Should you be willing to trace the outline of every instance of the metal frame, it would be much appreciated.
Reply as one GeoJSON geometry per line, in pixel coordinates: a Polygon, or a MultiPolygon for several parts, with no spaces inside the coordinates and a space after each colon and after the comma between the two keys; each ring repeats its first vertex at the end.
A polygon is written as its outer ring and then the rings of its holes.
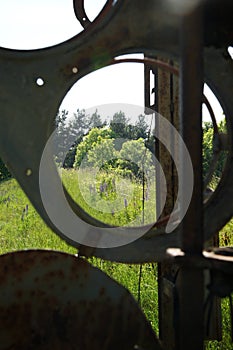
{"type": "MultiPolygon", "coordinates": [[[[114,58],[119,55],[133,52],[156,53],[164,53],[164,56],[179,58],[181,55],[179,47],[179,29],[180,17],[164,6],[161,1],[147,1],[145,6],[141,1],[136,0],[132,9],[130,0],[120,0],[115,3],[108,2],[107,10],[100,14],[94,22],[89,25],[87,29],[75,37],[59,45],[45,49],[26,51],[0,49],[1,79],[1,93],[0,102],[1,128],[0,150],[2,157],[46,223],[57,233],[71,244],[80,248],[83,254],[92,254],[111,260],[134,262],[147,261],[158,261],[164,259],[166,249],[172,246],[180,247],[180,227],[173,233],[164,236],[160,234],[162,229],[149,231],[142,239],[126,247],[107,249],[89,249],[68,238],[51,223],[44,209],[40,196],[38,172],[41,156],[47,140],[54,128],[54,119],[63,98],[72,85],[88,73],[107,65],[112,64],[114,58]],[[42,85],[38,86],[38,78],[41,78],[42,85]],[[11,147],[7,146],[11,139],[11,147]]],[[[232,107],[230,103],[233,84],[232,72],[233,68],[232,60],[225,55],[228,36],[219,42],[219,48],[212,47],[211,36],[206,39],[204,53],[205,79],[220,100],[226,114],[229,133],[228,145],[231,152],[232,136],[232,107]],[[221,66],[221,76],[216,67],[221,66]]],[[[230,219],[233,211],[232,192],[233,185],[232,172],[233,162],[230,152],[226,170],[215,194],[205,205],[204,228],[205,240],[207,240],[230,219]]],[[[104,225],[91,218],[68,197],[73,210],[82,218],[97,227],[104,225]]],[[[229,11],[230,6],[227,1],[225,11],[229,11]]],[[[208,21],[211,25],[211,17],[208,21]]]]}
{"type": "MultiPolygon", "coordinates": [[[[94,22],[90,22],[85,12],[84,1],[75,0],[74,5],[75,12],[85,30],[74,38],[50,48],[27,51],[0,49],[0,118],[1,122],[0,139],[0,154],[45,222],[59,235],[70,244],[78,248],[80,255],[88,256],[92,255],[113,261],[130,262],[136,263],[169,259],[179,265],[180,273],[177,288],[180,304],[177,349],[201,349],[203,345],[203,269],[207,268],[214,272],[225,273],[232,277],[232,257],[227,259],[213,253],[202,255],[204,243],[223,227],[233,215],[233,159],[232,155],[233,125],[233,106],[231,102],[233,87],[233,62],[225,50],[232,42],[233,32],[232,21],[229,15],[233,8],[232,1],[212,1],[198,2],[197,8],[192,9],[189,14],[179,13],[171,6],[171,2],[162,0],[134,1],[127,0],[109,1],[94,22]],[[39,189],[39,170],[42,153],[49,137],[53,132],[55,119],[60,103],[73,84],[90,72],[121,61],[116,59],[118,55],[141,52],[149,57],[158,55],[180,62],[181,76],[181,128],[193,162],[195,179],[194,184],[194,193],[187,215],[175,231],[170,234],[164,234],[163,222],[159,222],[141,238],[130,244],[118,248],[104,249],[88,247],[70,239],[65,233],[59,231],[49,218],[44,208],[39,189]],[[228,134],[227,144],[228,158],[223,176],[215,192],[203,206],[202,193],[200,108],[202,100],[201,89],[204,79],[220,100],[226,115],[228,134]],[[195,293],[190,304],[190,294],[195,286],[195,293]],[[204,22],[198,6],[202,7],[204,22]],[[182,251],[173,249],[182,247],[182,251]],[[220,27],[215,27],[216,22],[220,27]]],[[[93,226],[93,230],[107,226],[88,215],[65,193],[73,211],[85,221],[93,226]]],[[[157,61],[148,59],[146,63],[162,65],[157,61]]],[[[171,70],[168,64],[162,66],[171,70]]]]}

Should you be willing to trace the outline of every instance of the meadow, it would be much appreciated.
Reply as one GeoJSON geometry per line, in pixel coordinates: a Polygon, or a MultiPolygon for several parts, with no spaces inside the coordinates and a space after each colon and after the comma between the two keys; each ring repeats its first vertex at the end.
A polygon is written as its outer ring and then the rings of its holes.
{"type": "MultiPolygon", "coordinates": [[[[74,199],[79,201],[80,205],[92,215],[103,221],[114,224],[125,224],[129,221],[143,222],[147,223],[154,220],[155,187],[151,183],[149,189],[151,190],[146,195],[146,200],[142,202],[142,183],[125,180],[120,184],[121,178],[114,179],[115,186],[120,187],[122,191],[119,195],[109,187],[103,191],[101,186],[105,181],[107,184],[107,175],[101,175],[97,186],[93,189],[91,180],[87,175],[82,177],[88,183],[82,184],[81,193],[77,183],[77,173],[67,170],[62,172],[63,182],[74,199]],[[127,191],[128,184],[127,181],[131,182],[131,189],[129,194],[127,191]],[[98,205],[102,206],[105,203],[104,213],[100,211],[98,205]],[[119,208],[113,210],[111,206],[113,203],[120,206],[113,208],[119,208]],[[144,214],[142,216],[142,206],[145,206],[144,214]]],[[[66,252],[70,254],[77,254],[76,249],[70,246],[56,235],[46,226],[29,201],[17,183],[15,179],[0,182],[0,254],[25,249],[51,249],[66,252]]],[[[157,264],[129,265],[117,263],[112,263],[95,258],[91,258],[89,262],[98,267],[127,288],[139,303],[142,309],[151,323],[154,330],[158,333],[158,327],[157,264]]],[[[228,350],[232,349],[229,306],[228,299],[222,299],[223,339],[221,342],[214,341],[206,342],[206,350],[228,350]]],[[[233,222],[229,222],[220,233],[220,241],[221,245],[233,245],[232,233],[233,227],[233,222]]]]}

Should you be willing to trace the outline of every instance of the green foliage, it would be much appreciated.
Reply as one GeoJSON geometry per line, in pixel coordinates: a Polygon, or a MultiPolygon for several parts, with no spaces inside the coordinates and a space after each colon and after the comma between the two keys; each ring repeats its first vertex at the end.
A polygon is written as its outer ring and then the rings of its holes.
{"type": "MultiPolygon", "coordinates": [[[[214,147],[216,147],[216,137],[214,134],[213,126],[211,122],[205,122],[203,126],[203,152],[202,157],[203,155],[203,176],[205,177],[208,173],[212,161],[214,156],[214,147]]],[[[222,151],[218,160],[213,176],[215,178],[220,178],[222,174],[224,167],[226,161],[227,153],[226,151],[222,151]]],[[[226,125],[225,120],[224,120],[219,123],[218,128],[219,132],[222,133],[226,133],[226,125]]]]}
{"type": "MultiPolygon", "coordinates": [[[[131,162],[127,160],[119,158],[117,158],[112,164],[108,164],[108,169],[105,168],[105,170],[110,170],[114,171],[115,174],[133,180],[135,177],[133,173],[134,168],[134,164],[131,162]]],[[[136,166],[136,170],[138,170],[137,168],[136,166]]]]}
{"type": "MultiPolygon", "coordinates": [[[[75,254],[77,250],[68,245],[48,228],[36,212],[28,199],[24,194],[15,180],[11,180],[0,183],[0,254],[23,249],[50,249],[65,252],[71,254],[75,254]],[[25,210],[28,205],[28,211],[25,210]]],[[[156,265],[150,264],[143,264],[142,269],[142,275],[140,295],[140,301],[141,307],[158,335],[158,311],[157,272],[156,265]]],[[[136,264],[134,265],[117,263],[113,263],[92,257],[89,261],[127,288],[137,300],[139,296],[138,285],[140,274],[140,266],[136,264]]],[[[232,348],[230,321],[229,299],[222,299],[223,333],[223,340],[219,342],[215,341],[206,342],[205,347],[206,350],[228,350],[232,348]]],[[[64,170],[63,174],[65,178],[66,187],[72,191],[72,196],[75,197],[77,193],[76,171],[64,170]]],[[[233,226],[233,221],[231,221],[220,231],[220,244],[224,245],[228,244],[233,246],[233,238],[232,234],[233,226]]],[[[109,219],[111,216],[114,224],[115,217],[110,214],[109,219]]],[[[137,191],[141,191],[140,186],[136,186],[137,191]]],[[[123,220],[127,216],[121,213],[123,220]]],[[[80,200],[80,193],[76,198],[80,200]]],[[[149,210],[152,205],[149,201],[149,210]]]]}
{"type": "Polygon", "coordinates": [[[148,263],[141,266],[138,264],[130,264],[114,263],[100,259],[90,258],[89,260],[92,264],[100,269],[109,275],[109,276],[117,281],[126,288],[127,288],[139,303],[141,308],[150,322],[153,328],[157,335],[159,331],[158,322],[158,295],[157,290],[158,286],[157,275],[157,264],[148,263]],[[139,289],[138,287],[140,275],[140,269],[141,271],[141,288],[139,289]]]}
{"type": "MultiPolygon", "coordinates": [[[[221,300],[222,318],[222,327],[223,325],[222,332],[222,341],[218,342],[219,341],[212,341],[206,342],[206,346],[205,349],[208,350],[227,350],[232,349],[231,328],[231,319],[229,298],[224,298],[221,300]]],[[[233,228],[233,218],[226,226],[221,229],[219,236],[219,245],[222,246],[233,246],[233,234],[232,236],[233,228]]]]}
{"type": "Polygon", "coordinates": [[[58,150],[56,157],[56,161],[58,165],[67,168],[72,168],[74,160],[78,143],[81,142],[83,134],[85,134],[88,128],[88,121],[86,118],[85,111],[78,109],[76,113],[73,114],[73,117],[68,119],[69,113],[65,109],[58,113],[56,120],[56,127],[57,125],[56,134],[56,142],[58,150]]]}
{"type": "MultiPolygon", "coordinates": [[[[59,112],[56,118],[56,127],[57,129],[56,142],[58,146],[58,151],[56,157],[57,164],[61,167],[68,168],[80,166],[81,163],[84,158],[86,153],[91,149],[90,144],[92,142],[97,142],[94,137],[92,140],[89,135],[93,136],[90,130],[95,129],[94,134],[96,134],[96,129],[104,130],[107,125],[107,121],[102,119],[97,110],[91,115],[87,117],[85,110],[81,110],[77,109],[77,112],[71,117],[69,116],[69,112],[65,110],[59,111],[59,112]],[[81,146],[77,152],[78,145],[82,142],[87,133],[89,139],[88,145],[86,140],[83,146],[89,146],[84,150],[81,146]]],[[[115,145],[116,150],[120,150],[124,140],[134,140],[147,137],[148,125],[144,115],[139,115],[135,125],[129,124],[129,120],[122,111],[119,111],[114,114],[107,129],[112,131],[110,138],[115,138],[119,141],[115,145]]],[[[101,138],[108,138],[110,137],[100,134],[101,138]]]]}
{"type": "Polygon", "coordinates": [[[141,138],[146,139],[146,138],[148,135],[148,124],[147,124],[145,115],[139,115],[135,125],[136,132],[136,136],[135,139],[141,138]]]}
{"type": "Polygon", "coordinates": [[[128,135],[126,129],[129,122],[129,121],[128,117],[127,119],[124,112],[120,111],[114,114],[112,119],[110,122],[110,126],[111,130],[115,133],[116,137],[121,138],[127,138],[128,135]]]}
{"type": "Polygon", "coordinates": [[[208,172],[212,158],[213,158],[213,129],[214,128],[210,127],[203,130],[207,130],[203,133],[203,155],[202,153],[203,159],[203,175],[206,176],[208,172]]]}
{"type": "MultiPolygon", "coordinates": [[[[50,249],[65,252],[69,254],[76,254],[78,250],[68,245],[47,227],[37,213],[15,180],[13,179],[0,184],[0,255],[9,252],[26,249],[50,249]],[[21,218],[27,204],[28,206],[28,212],[21,218]]],[[[151,264],[144,264],[142,270],[142,279],[140,295],[141,302],[141,306],[156,332],[158,332],[158,312],[157,279],[157,272],[156,267],[151,264]]],[[[113,263],[92,257],[89,260],[91,264],[99,268],[128,289],[137,300],[138,296],[139,265],[130,265],[119,263],[113,263]]],[[[64,170],[66,180],[68,187],[71,182],[75,182],[75,172],[64,170]]],[[[76,191],[77,186],[74,186],[72,191],[76,191]]]]}
{"type": "Polygon", "coordinates": [[[152,156],[151,152],[145,147],[144,139],[140,138],[137,140],[131,140],[123,143],[122,148],[119,153],[120,158],[124,160],[123,166],[128,169],[131,170],[134,176],[141,178],[143,173],[147,173],[146,174],[151,176],[153,173],[153,165],[152,156]]]}
{"type": "Polygon", "coordinates": [[[0,254],[3,254],[7,252],[28,249],[52,249],[67,252],[73,254],[77,251],[68,245],[48,228],[38,214],[14,178],[10,180],[0,183],[0,254]]]}
{"type": "Polygon", "coordinates": [[[96,111],[89,117],[88,122],[88,129],[91,130],[93,128],[102,128],[107,125],[106,119],[105,121],[102,121],[102,119],[100,115],[98,113],[97,108],[96,111]]]}
{"type": "Polygon", "coordinates": [[[113,175],[115,174],[104,172],[106,171],[100,171],[96,176],[96,183],[97,191],[100,195],[101,197],[106,199],[110,201],[115,200],[117,197],[117,190],[116,186],[117,176],[113,175]]]}
{"type": "Polygon", "coordinates": [[[114,140],[112,139],[101,139],[99,136],[98,141],[94,143],[93,142],[92,147],[88,153],[87,158],[87,165],[90,165],[95,167],[99,169],[108,168],[108,166],[109,162],[113,161],[118,157],[118,153],[115,149],[114,144],[114,140]]]}
{"type": "Polygon", "coordinates": [[[8,169],[0,157],[0,182],[4,180],[6,180],[10,178],[11,178],[11,174],[8,169]]]}
{"type": "Polygon", "coordinates": [[[76,152],[78,144],[82,141],[84,135],[92,128],[100,128],[106,125],[106,121],[102,121],[101,116],[97,113],[97,109],[91,116],[87,116],[85,110],[81,110],[77,109],[76,113],[73,113],[72,117],[69,116],[69,112],[65,110],[59,111],[59,112],[56,118],[57,136],[56,134],[57,139],[56,140],[58,147],[58,153],[56,158],[56,162],[61,166],[65,168],[72,168],[75,160],[76,152]]]}
{"type": "Polygon", "coordinates": [[[111,139],[114,137],[114,133],[111,129],[104,127],[102,128],[94,128],[85,136],[83,138],[82,142],[78,145],[75,158],[74,167],[74,168],[78,168],[81,164],[82,162],[82,166],[87,165],[88,161],[88,157],[89,153],[93,150],[94,147],[97,147],[97,144],[101,144],[104,140],[111,139]]]}
{"type": "Polygon", "coordinates": [[[115,171],[111,172],[110,170],[106,171],[101,170],[97,174],[92,172],[89,168],[82,168],[78,170],[63,170],[62,175],[63,181],[68,191],[75,201],[91,216],[101,221],[115,226],[132,225],[141,225],[143,219],[145,223],[150,223],[155,221],[155,216],[156,212],[155,205],[155,184],[149,184],[146,188],[148,194],[144,204],[145,209],[143,214],[142,207],[142,184],[133,178],[133,180],[127,179],[117,175],[115,171]]]}
{"type": "Polygon", "coordinates": [[[125,176],[136,177],[142,179],[143,174],[153,176],[153,164],[151,152],[145,147],[145,141],[141,138],[134,140],[130,140],[123,142],[121,149],[119,150],[118,139],[114,139],[115,133],[111,128],[103,127],[105,128],[94,128],[84,137],[82,142],[78,146],[74,166],[76,169],[82,165],[82,168],[90,166],[99,169],[105,169],[106,171],[115,170],[116,174],[125,176]]]}
{"type": "MultiPolygon", "coordinates": [[[[148,133],[148,125],[146,122],[146,117],[143,115],[139,115],[135,125],[133,125],[129,123],[129,119],[125,116],[124,112],[121,111],[114,114],[109,126],[114,132],[116,136],[116,138],[120,138],[124,139],[135,140],[141,138],[145,139],[147,137],[148,133]]],[[[119,148],[120,150],[121,146],[121,144],[119,148]]]]}

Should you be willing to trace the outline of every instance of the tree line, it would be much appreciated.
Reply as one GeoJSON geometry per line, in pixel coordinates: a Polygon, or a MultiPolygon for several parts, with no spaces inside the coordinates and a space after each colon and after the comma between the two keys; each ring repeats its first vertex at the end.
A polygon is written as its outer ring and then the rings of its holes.
{"type": "MultiPolygon", "coordinates": [[[[119,144],[120,140],[124,141],[125,140],[145,140],[148,148],[152,150],[153,146],[153,142],[152,137],[148,135],[149,127],[145,115],[139,115],[134,124],[130,123],[130,119],[126,117],[125,113],[121,111],[115,113],[109,121],[102,119],[97,110],[91,115],[86,115],[85,110],[78,110],[74,113],[72,119],[68,118],[69,114],[64,110],[59,112],[56,119],[58,151],[56,157],[56,162],[64,168],[71,168],[75,165],[76,167],[80,165],[78,158],[82,153],[82,157],[93,148],[96,144],[100,145],[102,140],[112,140],[112,141],[105,141],[104,151],[107,152],[107,148],[110,154],[113,140],[118,140],[118,145],[115,144],[117,152],[123,146],[119,144]],[[75,140],[70,148],[67,144],[73,136],[71,135],[77,135],[73,138],[75,140]]],[[[98,147],[96,150],[100,151],[98,147]]]]}
{"type": "MultiPolygon", "coordinates": [[[[68,110],[62,110],[58,112],[55,123],[58,151],[55,159],[58,165],[64,168],[75,168],[89,164],[93,166],[102,167],[101,160],[109,159],[107,166],[113,168],[122,174],[131,173],[137,176],[141,176],[140,169],[140,159],[145,163],[147,168],[151,166],[151,162],[150,154],[154,153],[155,141],[145,115],[139,115],[133,124],[123,111],[116,112],[110,120],[102,119],[97,110],[92,115],[87,115],[85,111],[77,109],[71,119],[68,110]],[[137,160],[136,164],[127,160],[129,154],[133,154],[133,158],[137,160]],[[72,135],[74,140],[73,145],[67,145],[72,135]],[[150,151],[145,158],[145,147],[150,151]]],[[[203,122],[203,174],[206,176],[213,157],[213,126],[211,122],[203,122]]],[[[223,170],[226,158],[226,152],[222,152],[215,169],[214,176],[220,177],[223,170]]],[[[0,181],[10,178],[11,174],[0,158],[0,181]]],[[[220,132],[226,132],[226,125],[225,121],[221,121],[218,126],[220,132]]]]}

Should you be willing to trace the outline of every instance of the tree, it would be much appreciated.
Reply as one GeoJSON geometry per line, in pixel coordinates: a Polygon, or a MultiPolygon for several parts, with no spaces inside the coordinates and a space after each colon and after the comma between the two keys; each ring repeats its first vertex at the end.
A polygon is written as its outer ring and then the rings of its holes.
{"type": "Polygon", "coordinates": [[[139,114],[138,119],[135,124],[136,125],[130,124],[126,124],[124,130],[125,138],[132,140],[136,140],[140,138],[146,139],[148,136],[148,125],[145,120],[145,116],[144,115],[140,115],[139,114]]]}
{"type": "Polygon", "coordinates": [[[57,129],[56,130],[56,143],[58,151],[56,155],[56,162],[61,166],[65,168],[69,168],[73,167],[73,165],[75,158],[76,150],[77,146],[82,140],[83,135],[87,132],[89,122],[85,112],[85,110],[81,110],[77,109],[76,113],[73,114],[73,117],[68,120],[68,115],[69,115],[68,111],[64,110],[58,113],[56,120],[57,129]]]}
{"type": "Polygon", "coordinates": [[[73,113],[73,115],[68,124],[69,131],[71,135],[80,136],[85,135],[89,129],[89,122],[88,118],[84,109],[81,110],[77,109],[76,113],[73,113]]]}
{"type": "Polygon", "coordinates": [[[82,141],[83,137],[87,132],[89,127],[89,122],[88,118],[84,109],[82,110],[77,109],[76,113],[74,113],[72,118],[70,119],[68,124],[67,129],[71,143],[73,139],[74,140],[66,156],[63,164],[64,168],[72,168],[75,160],[75,157],[78,144],[82,141]]]}
{"type": "Polygon", "coordinates": [[[142,115],[142,114],[138,116],[138,120],[135,124],[135,127],[137,131],[137,138],[141,138],[146,139],[148,135],[148,131],[149,127],[146,121],[146,119],[145,115],[142,115]]]}
{"type": "Polygon", "coordinates": [[[64,110],[60,111],[59,111],[57,115],[55,120],[56,132],[56,137],[55,141],[56,145],[56,157],[55,159],[58,165],[63,165],[64,158],[66,153],[67,153],[67,143],[68,137],[67,124],[68,111],[64,110]]]}
{"type": "Polygon", "coordinates": [[[74,167],[77,168],[82,164],[85,165],[86,162],[87,164],[88,159],[87,159],[89,151],[93,149],[93,147],[96,147],[96,144],[100,143],[105,139],[112,139],[115,137],[115,133],[109,128],[105,127],[101,128],[94,128],[85,136],[83,138],[82,142],[78,145],[75,158],[74,167]]]}
{"type": "Polygon", "coordinates": [[[92,149],[89,150],[87,158],[88,164],[95,167],[99,169],[107,169],[109,168],[109,164],[113,163],[116,158],[117,160],[118,154],[114,146],[114,139],[99,139],[98,142],[94,143],[92,149]]]}
{"type": "MultiPolygon", "coordinates": [[[[203,174],[204,178],[207,175],[210,168],[211,163],[214,156],[214,144],[216,140],[214,142],[214,133],[213,126],[211,122],[205,122],[203,126],[203,174]]],[[[213,175],[216,177],[220,178],[222,174],[227,156],[226,151],[222,151],[219,158],[213,175]]],[[[226,133],[226,124],[225,120],[222,120],[218,125],[218,131],[221,133],[226,133]]]]}
{"type": "Polygon", "coordinates": [[[129,169],[137,177],[142,177],[143,172],[144,173],[150,174],[153,170],[153,164],[152,153],[145,146],[144,140],[141,138],[137,139],[139,140],[130,140],[123,143],[122,148],[119,153],[119,157],[121,158],[121,162],[119,164],[120,167],[129,169]]]}
{"type": "Polygon", "coordinates": [[[96,110],[90,117],[88,123],[89,121],[88,127],[90,131],[93,128],[102,128],[107,125],[107,124],[106,120],[102,121],[101,117],[98,113],[97,108],[96,110]]]}
{"type": "Polygon", "coordinates": [[[117,138],[127,138],[128,133],[127,132],[127,126],[129,122],[129,119],[125,116],[124,112],[121,111],[114,114],[112,119],[110,122],[110,127],[115,134],[117,138]]]}
{"type": "Polygon", "coordinates": [[[66,110],[61,110],[61,111],[59,110],[56,116],[55,121],[55,127],[59,128],[60,129],[64,127],[65,126],[68,115],[69,112],[66,110]]]}

